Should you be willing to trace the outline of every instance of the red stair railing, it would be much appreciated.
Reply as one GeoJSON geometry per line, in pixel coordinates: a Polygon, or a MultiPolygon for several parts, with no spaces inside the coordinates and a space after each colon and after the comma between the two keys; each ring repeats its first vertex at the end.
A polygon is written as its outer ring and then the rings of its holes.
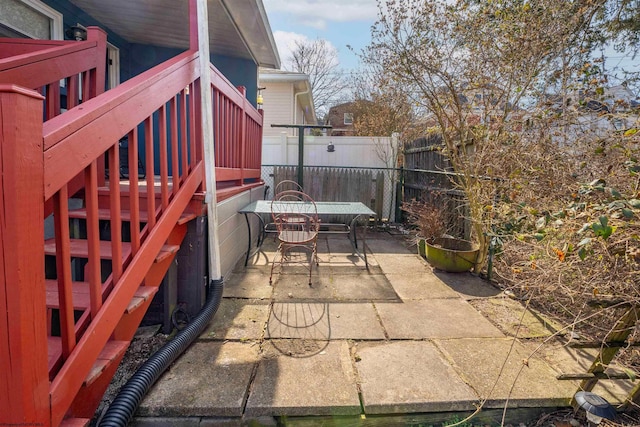
{"type": "MultiPolygon", "coordinates": [[[[2,360],[11,366],[1,366],[4,372],[17,372],[0,380],[0,412],[14,411],[17,420],[56,425],[61,423],[98,356],[112,335],[129,302],[163,249],[172,230],[203,187],[203,143],[199,122],[200,114],[198,52],[185,52],[107,92],[82,102],[82,108],[71,108],[63,114],[44,99],[48,119],[43,123],[43,97],[34,92],[4,85],[0,91],[0,126],[11,131],[1,132],[0,148],[2,155],[4,196],[1,213],[4,227],[1,234],[4,275],[1,284],[0,310],[8,313],[0,325],[2,360]],[[87,224],[86,241],[87,261],[85,281],[89,283],[90,307],[79,319],[75,319],[72,297],[73,275],[71,259],[77,242],[70,234],[68,202],[78,188],[85,202],[87,224]],[[44,215],[53,211],[55,236],[55,269],[59,300],[59,340],[54,341],[61,350],[58,356],[47,336],[49,325],[46,317],[43,230],[44,215]],[[128,180],[123,184],[118,178],[120,167],[119,140],[128,135],[128,180]],[[100,241],[99,223],[106,209],[111,226],[110,242],[100,241]],[[100,265],[106,247],[111,256],[111,274],[103,281],[100,265]],[[123,242],[121,226],[125,211],[131,226],[131,242],[123,242]],[[145,151],[145,179],[138,177],[139,144],[145,151]],[[105,188],[103,168],[105,155],[111,178],[105,188]],[[80,187],[72,187],[75,177],[80,177],[80,187]],[[159,171],[154,169],[154,159],[159,163],[159,171]],[[102,194],[108,194],[108,202],[103,201],[102,194]]],[[[214,112],[216,161],[220,161],[218,177],[219,200],[259,183],[262,115],[213,67],[215,79],[211,89],[218,102],[214,112]]],[[[49,69],[48,63],[67,64],[59,49],[71,49],[64,55],[75,56],[82,41],[45,50],[21,54],[22,67],[49,69]]],[[[49,81],[18,81],[28,87],[51,86],[44,92],[49,99],[56,96],[55,87],[60,78],[69,79],[69,91],[76,78],[71,75],[49,76],[49,81]]],[[[85,76],[76,79],[96,84],[95,89],[83,87],[82,94],[98,94],[99,74],[73,68],[63,70],[85,76]]],[[[12,61],[5,57],[0,63],[0,83],[15,77],[14,67],[1,68],[12,61]]]]}
{"type": "MultiPolygon", "coordinates": [[[[85,102],[80,115],[73,110],[45,122],[43,134],[45,198],[65,200],[67,183],[81,172],[84,176],[84,192],[87,214],[88,265],[91,306],[85,321],[72,322],[71,315],[60,308],[60,318],[69,319],[61,329],[62,342],[72,342],[75,335],[78,339],[52,380],[51,389],[52,416],[55,423],[61,421],[96,360],[112,334],[137,289],[141,285],[171,233],[202,183],[203,175],[202,157],[185,155],[195,144],[196,129],[186,127],[195,123],[187,119],[187,104],[191,112],[199,109],[199,103],[186,94],[192,91],[197,78],[197,53],[186,52],[130,80],[101,96],[85,102]],[[101,260],[104,251],[101,247],[99,224],[100,194],[97,164],[105,152],[109,162],[109,216],[111,223],[111,275],[103,284],[101,276],[101,260]],[[128,181],[123,185],[119,179],[119,142],[124,132],[128,137],[128,181]],[[124,244],[119,229],[124,210],[129,214],[131,241],[124,244]],[[145,180],[138,177],[139,143],[145,150],[145,180]],[[160,175],[156,178],[154,166],[155,149],[164,143],[159,149],[160,175]],[[167,152],[172,152],[172,173],[170,178],[167,152]],[[158,133],[154,132],[154,119],[158,122],[158,133]]],[[[58,260],[58,286],[61,294],[68,293],[71,286],[70,259],[58,260]]],[[[65,232],[63,226],[56,230],[56,256],[65,254],[65,247],[74,243],[65,232]]],[[[63,201],[55,206],[63,208],[54,212],[54,217],[60,217],[59,224],[68,224],[63,201]]]]}

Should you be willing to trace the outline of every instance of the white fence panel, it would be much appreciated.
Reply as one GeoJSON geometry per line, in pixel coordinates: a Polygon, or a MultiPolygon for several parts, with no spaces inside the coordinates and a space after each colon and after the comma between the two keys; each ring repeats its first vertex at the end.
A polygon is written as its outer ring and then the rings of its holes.
{"type": "MultiPolygon", "coordinates": [[[[313,136],[305,135],[304,140],[304,166],[327,166],[383,168],[395,167],[392,148],[394,143],[391,137],[341,137],[313,136]],[[334,148],[333,152],[328,151],[329,144],[333,144],[334,148]]],[[[284,133],[280,136],[263,137],[262,165],[298,165],[298,149],[299,141],[297,136],[288,136],[284,133]]]]}
{"type": "MultiPolygon", "coordinates": [[[[345,167],[362,168],[396,168],[397,139],[390,137],[355,137],[343,136],[337,137],[304,135],[304,149],[303,166],[345,167]],[[333,144],[333,152],[328,152],[329,144],[333,144]]],[[[297,136],[287,136],[284,132],[279,136],[263,136],[262,165],[284,165],[297,166],[299,140],[297,136]]],[[[383,221],[395,221],[395,186],[391,179],[395,172],[384,170],[384,200],[382,217],[383,221]]],[[[273,184],[272,168],[268,168],[268,172],[263,166],[263,180],[269,185],[273,184]]]]}

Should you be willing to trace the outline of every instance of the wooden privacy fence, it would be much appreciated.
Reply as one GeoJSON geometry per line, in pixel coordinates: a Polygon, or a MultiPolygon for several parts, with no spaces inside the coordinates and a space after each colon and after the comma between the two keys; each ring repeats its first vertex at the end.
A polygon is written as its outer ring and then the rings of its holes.
{"type": "Polygon", "coordinates": [[[419,138],[404,146],[404,160],[402,201],[407,202],[415,199],[429,203],[441,208],[446,220],[447,233],[455,237],[470,239],[470,224],[468,220],[468,209],[463,191],[454,188],[453,177],[453,169],[449,160],[442,152],[442,137],[438,134],[432,134],[426,137],[419,138]]]}
{"type": "MultiPolygon", "coordinates": [[[[361,202],[376,212],[378,219],[382,218],[384,193],[384,177],[382,171],[378,171],[362,169],[335,168],[329,167],[306,167],[303,172],[304,191],[312,198],[318,201],[361,202]]],[[[274,166],[274,188],[283,180],[297,181],[297,166],[274,166]]],[[[328,221],[335,222],[330,217],[328,221]]]]}

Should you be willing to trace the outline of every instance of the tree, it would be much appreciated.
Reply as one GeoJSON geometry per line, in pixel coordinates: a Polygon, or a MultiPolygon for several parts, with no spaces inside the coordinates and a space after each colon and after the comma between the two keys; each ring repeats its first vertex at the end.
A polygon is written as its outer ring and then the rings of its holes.
{"type": "MultiPolygon", "coordinates": [[[[485,253],[491,238],[498,242],[499,257],[494,262],[495,272],[502,285],[565,321],[587,338],[605,340],[620,317],[620,311],[590,308],[599,295],[614,296],[618,307],[640,306],[640,290],[637,285],[640,257],[640,125],[637,104],[612,93],[612,76],[597,54],[604,45],[614,45],[633,56],[638,49],[637,0],[429,0],[379,0],[380,18],[372,29],[372,43],[361,53],[364,62],[384,70],[389,79],[378,81],[404,92],[415,111],[426,113],[422,121],[443,136],[443,149],[457,173],[451,179],[465,194],[474,237],[485,253]]],[[[487,258],[478,260],[477,271],[481,270],[487,258]]]]}
{"type": "Polygon", "coordinates": [[[300,40],[295,41],[295,46],[290,57],[288,58],[286,67],[293,71],[307,74],[309,75],[316,113],[319,117],[324,116],[327,112],[329,107],[341,96],[343,91],[346,87],[346,83],[342,73],[339,69],[339,62],[336,50],[323,39],[317,39],[312,41],[300,40]]]}
{"type": "MultiPolygon", "coordinates": [[[[425,112],[422,122],[442,135],[443,149],[455,171],[451,181],[464,193],[474,238],[482,246],[476,272],[485,271],[489,243],[493,241],[498,254],[492,261],[493,275],[502,287],[547,314],[560,320],[583,339],[604,342],[621,330],[620,322],[626,319],[625,327],[634,328],[636,317],[628,322],[628,307],[640,307],[638,280],[640,255],[640,125],[637,104],[612,92],[613,75],[600,58],[601,47],[614,45],[630,56],[638,52],[638,0],[379,0],[379,19],[372,28],[372,42],[362,53],[363,62],[383,70],[389,78],[378,81],[405,92],[416,113],[425,112]]],[[[634,361],[637,370],[639,355],[637,350],[625,349],[634,361]]],[[[596,369],[607,368],[608,358],[596,369]]]]}
{"type": "MultiPolygon", "coordinates": [[[[558,69],[558,61],[565,60],[565,74],[578,64],[584,64],[587,53],[582,42],[589,36],[588,30],[603,2],[599,0],[573,2],[506,0],[482,1],[470,0],[450,1],[390,0],[380,4],[380,19],[372,28],[372,42],[363,53],[364,63],[384,67],[389,85],[401,88],[408,96],[411,104],[426,112],[426,122],[435,124],[443,138],[445,149],[457,173],[452,180],[466,195],[474,237],[481,247],[481,253],[486,255],[494,218],[490,209],[496,197],[509,189],[504,177],[516,174],[525,175],[534,160],[536,165],[547,162],[550,151],[512,131],[524,106],[540,99],[551,78],[558,69]]],[[[485,258],[480,258],[478,268],[482,268],[485,258]]]]}

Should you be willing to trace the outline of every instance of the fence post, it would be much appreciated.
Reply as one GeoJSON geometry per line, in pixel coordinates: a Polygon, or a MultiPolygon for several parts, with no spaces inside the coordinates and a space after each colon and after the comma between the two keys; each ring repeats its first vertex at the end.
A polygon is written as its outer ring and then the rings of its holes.
{"type": "Polygon", "coordinates": [[[14,425],[50,425],[50,417],[46,314],[46,302],[44,274],[44,191],[42,105],[44,98],[34,91],[11,85],[0,85],[0,185],[3,192],[0,202],[0,339],[0,411],[4,422],[14,425]]]}
{"type": "Polygon", "coordinates": [[[404,166],[400,166],[398,173],[398,179],[396,184],[395,203],[395,222],[402,222],[402,212],[401,207],[404,200],[404,166]]]}

